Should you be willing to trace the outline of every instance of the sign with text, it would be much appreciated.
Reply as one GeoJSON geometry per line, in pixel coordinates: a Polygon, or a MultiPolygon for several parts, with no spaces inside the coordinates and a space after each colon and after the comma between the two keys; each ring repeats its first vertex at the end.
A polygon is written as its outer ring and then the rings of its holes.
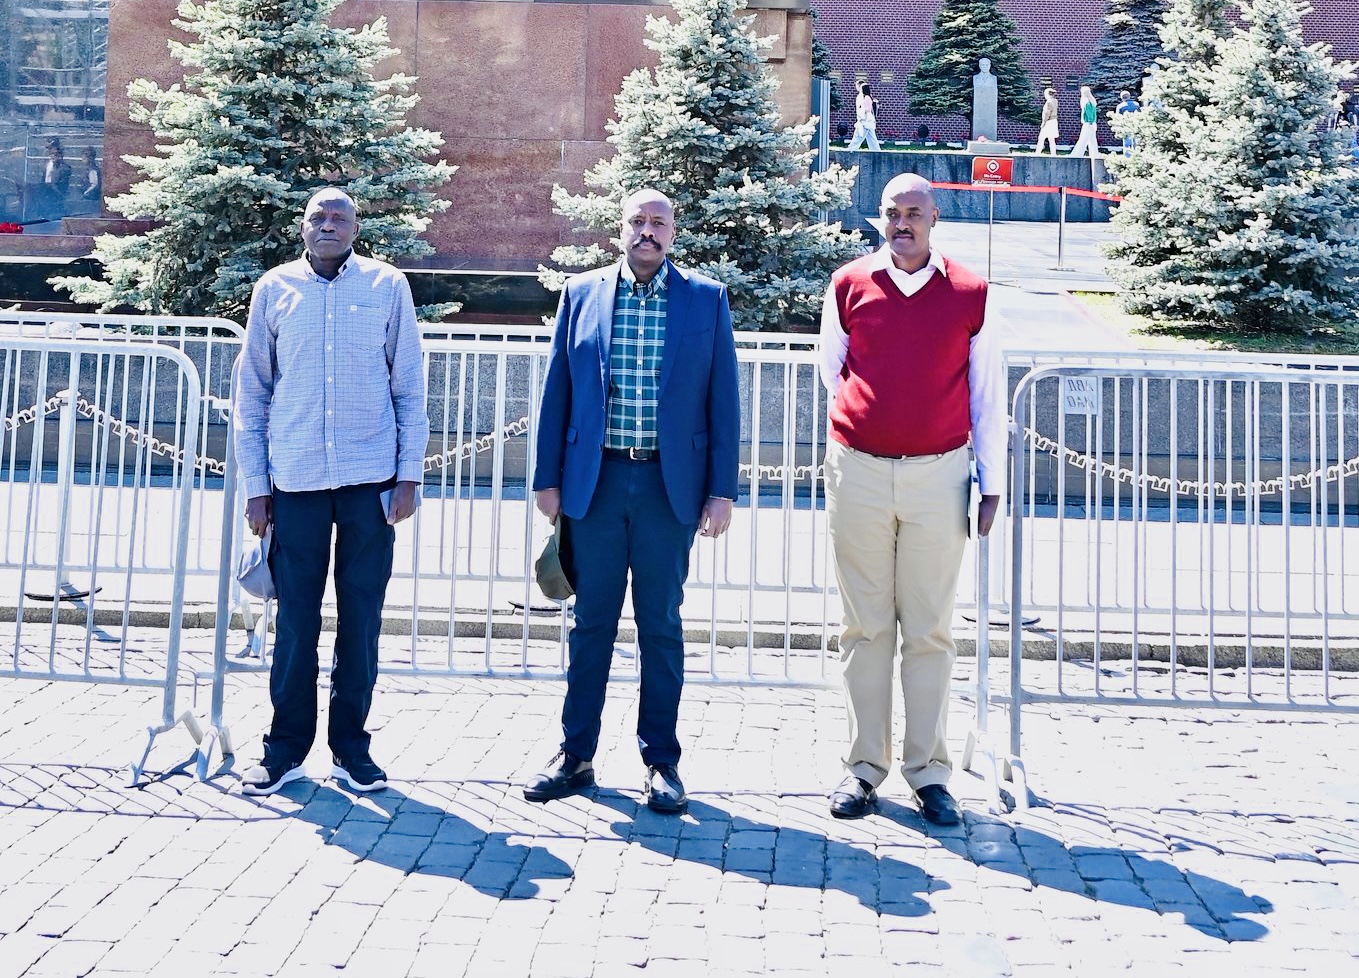
{"type": "Polygon", "coordinates": [[[1013,160],[1009,158],[981,157],[974,157],[972,163],[972,181],[973,185],[992,186],[1011,186],[1013,171],[1013,160]]]}
{"type": "Polygon", "coordinates": [[[1101,409],[1100,382],[1098,378],[1088,377],[1068,377],[1063,377],[1063,388],[1062,407],[1064,413],[1098,416],[1101,409]]]}

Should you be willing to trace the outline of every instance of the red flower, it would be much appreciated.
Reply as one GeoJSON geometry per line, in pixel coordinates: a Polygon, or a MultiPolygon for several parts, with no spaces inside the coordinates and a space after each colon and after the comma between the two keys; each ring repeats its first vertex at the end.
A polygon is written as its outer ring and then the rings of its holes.
{"type": "Polygon", "coordinates": [[[23,232],[23,228],[20,224],[8,222],[0,222],[0,234],[18,234],[23,232]]]}

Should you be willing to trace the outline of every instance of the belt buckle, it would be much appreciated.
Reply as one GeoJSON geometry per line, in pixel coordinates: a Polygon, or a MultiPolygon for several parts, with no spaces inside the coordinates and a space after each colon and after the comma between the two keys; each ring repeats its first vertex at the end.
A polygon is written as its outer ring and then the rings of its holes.
{"type": "Polygon", "coordinates": [[[645,461],[649,459],[650,455],[650,451],[630,446],[627,450],[628,458],[633,461],[645,461]]]}

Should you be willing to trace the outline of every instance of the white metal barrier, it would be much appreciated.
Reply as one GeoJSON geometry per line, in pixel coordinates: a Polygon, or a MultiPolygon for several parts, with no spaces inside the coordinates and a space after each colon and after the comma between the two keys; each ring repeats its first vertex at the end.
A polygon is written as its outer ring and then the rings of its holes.
{"type": "MultiPolygon", "coordinates": [[[[0,312],[0,335],[77,339],[89,342],[147,344],[174,349],[185,355],[194,366],[202,385],[197,425],[191,430],[184,426],[186,393],[179,378],[159,380],[161,387],[156,396],[157,413],[129,427],[117,410],[99,412],[100,420],[123,427],[131,439],[145,438],[153,454],[164,457],[190,446],[194,451],[197,465],[191,510],[190,549],[185,567],[189,602],[205,603],[215,599],[221,544],[220,484],[225,471],[222,460],[229,431],[231,371],[243,341],[244,329],[229,320],[215,318],[9,311],[0,312]]],[[[88,392],[76,391],[76,409],[85,417],[96,417],[88,392]]]]}
{"type": "Polygon", "coordinates": [[[1359,360],[1344,358],[1136,355],[1062,356],[1062,366],[1028,365],[1014,398],[1010,553],[1008,559],[1009,693],[994,699],[1010,709],[1009,760],[1020,805],[1027,803],[1021,748],[1021,719],[1026,703],[1068,703],[1353,713],[1359,708],[1359,511],[1359,360]],[[1055,679],[1045,685],[1026,683],[1024,650],[1032,656],[1055,658],[1055,679]],[[1025,629],[1024,618],[1039,614],[1040,628],[1025,629]]]}
{"type": "Polygon", "coordinates": [[[149,435],[159,413],[177,415],[171,435],[197,431],[202,397],[197,369],[183,352],[158,345],[0,335],[0,521],[0,574],[5,602],[0,676],[162,688],[161,719],[149,727],[145,751],[130,765],[133,779],[138,778],[156,736],[182,721],[197,741],[203,735],[192,714],[176,712],[185,570],[189,556],[190,516],[197,458],[190,438],[169,443],[190,445],[159,456],[149,435]],[[138,627],[142,604],[152,596],[165,602],[169,630],[148,633],[138,627]]]}
{"type": "MultiPolygon", "coordinates": [[[[563,677],[569,609],[543,597],[533,582],[532,562],[550,527],[535,510],[529,490],[538,407],[548,348],[540,339],[425,339],[431,425],[423,503],[414,518],[399,528],[381,657],[384,674],[563,677]]],[[[742,406],[741,494],[730,531],[717,542],[700,538],[695,543],[683,614],[686,622],[686,674],[690,681],[827,685],[837,680],[828,649],[841,615],[828,551],[820,465],[824,447],[826,403],[817,370],[814,336],[741,336],[738,353],[742,406]]],[[[212,718],[207,743],[222,736],[224,752],[231,747],[223,713],[223,684],[231,673],[266,670],[270,661],[262,627],[249,637],[249,654],[238,655],[228,631],[231,621],[234,554],[222,556],[212,718]]],[[[233,460],[226,467],[223,540],[240,526],[243,503],[237,498],[233,460]]],[[[615,675],[635,675],[634,630],[625,607],[615,675]]]]}

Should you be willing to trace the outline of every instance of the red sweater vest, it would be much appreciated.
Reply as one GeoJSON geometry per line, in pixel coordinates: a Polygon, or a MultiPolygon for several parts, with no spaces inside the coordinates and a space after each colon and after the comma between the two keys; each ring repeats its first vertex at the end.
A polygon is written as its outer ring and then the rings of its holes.
{"type": "Polygon", "coordinates": [[[894,283],[876,255],[869,255],[839,268],[832,278],[842,326],[849,340],[838,393],[829,411],[832,436],[860,452],[890,456],[935,454],[953,450],[967,443],[970,429],[969,342],[983,326],[987,281],[945,258],[946,276],[935,272],[922,290],[907,298],[894,283]]]}

